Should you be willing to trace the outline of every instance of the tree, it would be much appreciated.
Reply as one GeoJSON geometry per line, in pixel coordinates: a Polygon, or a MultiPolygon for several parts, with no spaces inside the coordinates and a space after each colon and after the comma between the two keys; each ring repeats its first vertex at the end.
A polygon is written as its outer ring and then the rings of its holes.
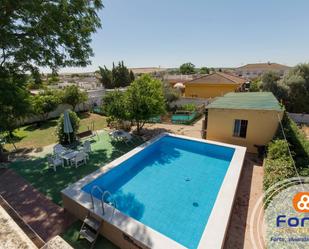
{"type": "Polygon", "coordinates": [[[202,74],[209,74],[210,72],[208,68],[206,67],[201,67],[199,71],[201,75],[202,74]]]}
{"type": "Polygon", "coordinates": [[[163,92],[162,82],[159,80],[153,78],[149,75],[146,74],[135,80],[128,88],[125,95],[126,96],[125,107],[128,113],[128,118],[136,124],[137,128],[137,133],[139,134],[146,121],[153,117],[160,115],[165,113],[165,102],[163,92]]]}
{"type": "Polygon", "coordinates": [[[273,93],[277,91],[278,86],[278,82],[280,79],[280,77],[278,73],[271,71],[264,73],[261,78],[261,87],[263,91],[268,91],[273,92],[273,93]]]}
{"type": "Polygon", "coordinates": [[[118,90],[107,93],[103,98],[103,102],[102,109],[104,114],[114,120],[121,121],[126,120],[128,116],[127,117],[126,102],[125,93],[118,90]]]}
{"type": "Polygon", "coordinates": [[[105,87],[109,89],[112,88],[113,88],[112,79],[112,74],[110,70],[106,68],[106,66],[103,67],[105,68],[99,67],[99,71],[100,77],[101,75],[100,81],[105,87]]]}
{"type": "Polygon", "coordinates": [[[124,61],[120,61],[116,67],[114,63],[113,62],[112,70],[107,69],[105,65],[104,68],[100,67],[99,68],[99,72],[101,76],[101,81],[106,88],[114,88],[125,87],[129,85],[134,79],[135,78],[133,72],[126,67],[123,62],[124,61]]]}
{"type": "Polygon", "coordinates": [[[179,100],[180,95],[181,95],[179,90],[176,89],[172,87],[171,86],[169,82],[165,82],[161,83],[163,84],[163,92],[165,100],[167,105],[171,102],[176,101],[178,98],[179,100]]]}
{"type": "Polygon", "coordinates": [[[270,71],[265,73],[264,73],[261,78],[261,82],[260,84],[262,91],[268,91],[272,92],[275,95],[278,100],[285,100],[287,97],[287,91],[286,87],[279,82],[280,78],[279,74],[275,72],[270,71]]]}
{"type": "Polygon", "coordinates": [[[129,75],[130,79],[130,82],[133,82],[135,80],[135,76],[132,70],[130,70],[130,75],[129,73],[130,77],[129,75]]]}
{"type": "Polygon", "coordinates": [[[68,104],[72,106],[73,111],[75,111],[77,105],[83,103],[88,100],[87,94],[86,92],[82,92],[76,85],[72,85],[65,88],[62,95],[62,103],[68,104]]]}
{"type": "Polygon", "coordinates": [[[32,101],[32,109],[34,113],[34,114],[41,115],[44,122],[45,121],[46,121],[48,117],[48,114],[53,111],[57,108],[60,102],[59,98],[54,94],[52,92],[48,92],[46,93],[40,94],[33,97],[32,98],[31,103],[32,101]]]}
{"type": "Polygon", "coordinates": [[[195,73],[195,65],[189,62],[187,63],[185,63],[181,65],[179,69],[181,74],[186,74],[184,75],[193,74],[195,73]]]}
{"type": "Polygon", "coordinates": [[[26,91],[25,83],[27,79],[26,75],[22,73],[11,68],[2,68],[0,71],[0,132],[4,133],[8,132],[11,138],[13,130],[18,127],[18,123],[20,119],[26,116],[30,111],[30,96],[27,90],[26,91]]]}
{"type": "Polygon", "coordinates": [[[288,111],[300,113],[309,113],[309,64],[301,64],[297,66],[283,79],[282,84],[288,89],[287,92],[288,98],[287,107],[288,111]]]}
{"type": "Polygon", "coordinates": [[[254,80],[250,82],[250,84],[249,91],[252,92],[259,92],[260,90],[259,82],[258,80],[254,80]]]}
{"type": "Polygon", "coordinates": [[[59,143],[64,144],[68,144],[73,142],[76,141],[76,133],[77,133],[79,128],[80,120],[77,115],[74,111],[70,111],[68,112],[70,120],[72,126],[73,132],[69,134],[64,133],[64,115],[62,114],[58,120],[57,126],[56,129],[56,135],[57,133],[59,143]]]}
{"type": "Polygon", "coordinates": [[[96,12],[103,7],[101,0],[77,1],[70,1],[66,0],[60,1],[47,0],[43,1],[35,0],[31,1],[17,0],[0,1],[0,77],[1,81],[0,92],[0,130],[9,131],[11,124],[7,120],[17,120],[25,116],[30,109],[29,94],[25,86],[26,83],[25,74],[39,67],[48,67],[56,71],[59,67],[72,66],[85,66],[91,63],[89,58],[94,54],[90,46],[91,36],[100,26],[100,20],[96,12]]]}

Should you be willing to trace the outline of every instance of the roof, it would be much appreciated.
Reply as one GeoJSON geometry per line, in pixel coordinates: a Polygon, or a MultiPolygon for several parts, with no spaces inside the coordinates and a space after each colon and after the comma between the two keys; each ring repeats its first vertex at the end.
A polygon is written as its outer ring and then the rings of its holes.
{"type": "Polygon", "coordinates": [[[143,68],[130,68],[131,71],[135,74],[143,74],[152,73],[159,72],[163,72],[167,70],[166,68],[154,67],[145,67],[143,68]]]}
{"type": "Polygon", "coordinates": [[[289,70],[290,68],[288,66],[276,63],[272,63],[268,62],[269,63],[259,63],[249,64],[236,68],[236,70],[289,70]]]}
{"type": "Polygon", "coordinates": [[[247,81],[243,78],[233,75],[225,73],[219,72],[214,72],[216,73],[209,74],[192,80],[184,83],[186,84],[184,85],[191,84],[231,84],[233,85],[238,84],[242,84],[246,82],[247,81]]]}
{"type": "Polygon", "coordinates": [[[206,107],[209,109],[215,108],[230,109],[238,109],[261,110],[268,110],[283,111],[278,101],[275,97],[271,92],[240,92],[238,93],[226,93],[223,97],[219,97],[206,107]]]}

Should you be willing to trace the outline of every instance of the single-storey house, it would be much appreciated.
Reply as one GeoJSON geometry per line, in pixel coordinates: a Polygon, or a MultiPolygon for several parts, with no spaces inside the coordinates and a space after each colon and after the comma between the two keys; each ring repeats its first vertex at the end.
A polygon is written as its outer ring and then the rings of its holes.
{"type": "Polygon", "coordinates": [[[243,86],[246,81],[245,79],[240,77],[225,73],[219,72],[214,73],[210,74],[188,81],[184,83],[185,87],[185,97],[212,98],[222,96],[227,93],[232,92],[243,90],[243,86]]]}
{"type": "Polygon", "coordinates": [[[206,137],[207,139],[239,145],[247,147],[247,151],[256,153],[258,151],[257,147],[264,147],[272,139],[278,129],[279,123],[282,119],[284,111],[280,104],[271,92],[244,92],[240,93],[230,93],[218,98],[206,107],[206,137]]]}

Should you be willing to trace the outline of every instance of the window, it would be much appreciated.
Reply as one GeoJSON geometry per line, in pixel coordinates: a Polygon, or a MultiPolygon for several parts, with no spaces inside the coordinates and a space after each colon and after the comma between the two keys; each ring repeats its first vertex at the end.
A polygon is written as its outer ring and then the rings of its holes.
{"type": "Polygon", "coordinates": [[[235,120],[234,125],[234,129],[233,136],[238,137],[246,138],[247,128],[248,124],[248,120],[237,120],[239,119],[235,120]]]}

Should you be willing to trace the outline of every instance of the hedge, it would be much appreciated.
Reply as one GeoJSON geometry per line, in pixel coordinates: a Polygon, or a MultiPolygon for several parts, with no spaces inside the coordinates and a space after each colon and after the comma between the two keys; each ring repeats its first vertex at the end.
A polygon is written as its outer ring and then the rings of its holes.
{"type": "Polygon", "coordinates": [[[263,186],[265,191],[271,186],[280,181],[292,177],[297,176],[297,173],[293,165],[292,157],[291,159],[288,149],[288,147],[291,151],[292,156],[295,162],[296,168],[299,174],[303,176],[309,176],[309,142],[306,138],[304,134],[290,118],[285,114],[282,121],[283,128],[286,136],[287,141],[285,140],[280,126],[276,135],[272,141],[268,144],[267,149],[267,153],[266,158],[264,162],[264,173],[263,186]]]}

